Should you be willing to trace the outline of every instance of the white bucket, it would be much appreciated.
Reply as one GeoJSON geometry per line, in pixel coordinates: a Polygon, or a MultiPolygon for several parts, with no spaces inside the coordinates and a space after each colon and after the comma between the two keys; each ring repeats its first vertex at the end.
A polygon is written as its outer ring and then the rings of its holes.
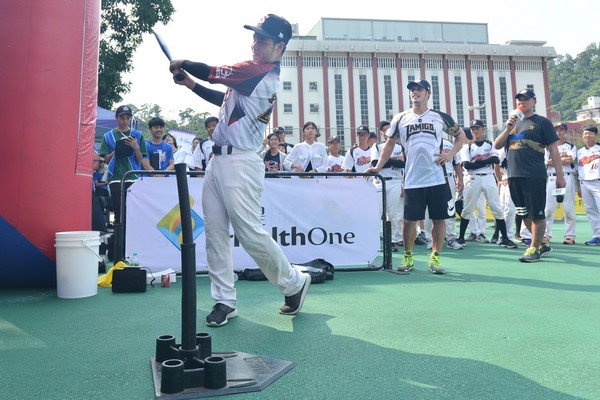
{"type": "Polygon", "coordinates": [[[57,232],[55,236],[56,258],[57,288],[57,296],[60,298],[70,299],[88,297],[97,295],[98,262],[103,258],[99,255],[100,235],[99,231],[73,231],[71,232],[57,232]]]}

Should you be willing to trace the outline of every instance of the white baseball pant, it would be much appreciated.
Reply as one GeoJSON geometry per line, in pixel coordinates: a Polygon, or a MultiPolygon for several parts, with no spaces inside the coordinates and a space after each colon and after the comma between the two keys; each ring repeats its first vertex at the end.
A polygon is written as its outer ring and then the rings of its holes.
{"type": "Polygon", "coordinates": [[[239,242],[260,268],[270,282],[277,285],[285,297],[298,292],[304,283],[302,273],[292,267],[279,246],[263,228],[260,220],[261,206],[261,195],[264,188],[264,163],[254,151],[242,151],[234,149],[232,155],[215,155],[208,165],[203,185],[202,202],[205,223],[207,266],[211,282],[211,295],[215,301],[236,309],[236,291],[234,287],[234,277],[230,233],[230,223],[239,242]]]}
{"type": "MultiPolygon", "coordinates": [[[[576,218],[575,207],[575,193],[574,176],[570,173],[565,173],[564,176],[566,183],[566,192],[562,204],[564,213],[565,231],[564,237],[575,239],[576,218]]],[[[547,180],[546,195],[546,207],[545,211],[546,219],[546,227],[545,236],[552,239],[552,232],[554,217],[558,203],[553,193],[556,188],[556,175],[550,175],[547,180]]]]}
{"type": "Polygon", "coordinates": [[[593,181],[581,181],[581,186],[582,198],[585,210],[592,227],[593,237],[600,237],[600,180],[595,180],[593,181]]]}

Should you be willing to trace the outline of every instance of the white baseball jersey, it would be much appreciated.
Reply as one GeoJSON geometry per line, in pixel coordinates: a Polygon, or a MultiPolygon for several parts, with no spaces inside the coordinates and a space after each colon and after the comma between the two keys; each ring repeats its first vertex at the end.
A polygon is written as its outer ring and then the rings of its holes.
{"type": "MultiPolygon", "coordinates": [[[[572,173],[576,171],[576,166],[577,150],[576,146],[570,143],[566,142],[558,146],[558,151],[561,158],[570,156],[573,160],[572,164],[565,165],[565,164],[562,165],[563,173],[572,173]]],[[[546,148],[545,155],[545,163],[547,164],[551,157],[550,153],[546,148]]],[[[553,166],[548,166],[547,169],[549,175],[557,173],[553,166]]]]}
{"type": "Polygon", "coordinates": [[[344,172],[344,170],[342,167],[344,160],[344,156],[340,155],[336,156],[331,155],[328,155],[328,163],[329,171],[334,172],[344,172]]]}
{"type": "Polygon", "coordinates": [[[454,137],[458,135],[459,127],[449,115],[436,110],[428,109],[424,114],[418,115],[409,110],[396,115],[392,120],[389,128],[385,135],[394,139],[399,138],[405,152],[406,161],[405,172],[405,188],[409,189],[441,185],[446,182],[445,167],[435,164],[436,154],[439,154],[442,148],[442,136],[444,132],[454,137]]]}
{"type": "Polygon", "coordinates": [[[212,147],[214,144],[213,140],[208,139],[197,145],[192,155],[194,165],[198,168],[205,169],[213,155],[212,151],[212,147]]]}
{"type": "Polygon", "coordinates": [[[600,180],[600,144],[597,143],[590,148],[582,147],[577,151],[577,168],[579,180],[584,181],[600,180]]]}
{"type": "Polygon", "coordinates": [[[217,146],[231,145],[237,149],[254,151],[260,147],[263,141],[263,135],[268,124],[276,98],[276,92],[279,85],[280,62],[260,63],[252,61],[247,61],[229,66],[211,67],[208,79],[210,83],[223,84],[228,87],[219,114],[219,122],[213,134],[213,140],[217,146]]]}
{"type": "Polygon", "coordinates": [[[362,173],[371,166],[371,148],[364,150],[357,146],[350,149],[346,154],[342,168],[349,171],[362,173]]]}
{"type": "MultiPolygon", "coordinates": [[[[379,174],[384,177],[389,177],[399,179],[403,177],[404,168],[390,167],[384,167],[380,170],[379,174]]],[[[371,161],[379,160],[381,151],[383,144],[377,144],[371,147],[371,153],[370,157],[371,161]]],[[[403,155],[403,151],[402,146],[395,142],[395,146],[390,156],[390,159],[397,158],[403,155]]]]}
{"type": "MultiPolygon", "coordinates": [[[[454,164],[460,164],[460,152],[458,152],[454,157],[452,161],[450,161],[445,164],[446,172],[448,175],[454,173],[454,164]]],[[[452,149],[454,144],[447,139],[443,138],[442,145],[442,153],[449,153],[452,149]]]]}
{"type": "MultiPolygon", "coordinates": [[[[499,156],[491,141],[487,140],[478,143],[472,142],[463,146],[460,152],[460,156],[461,162],[473,162],[486,159],[493,156],[499,156]]],[[[493,164],[488,164],[481,168],[473,169],[469,170],[465,169],[465,173],[470,174],[494,174],[493,164]]]]}

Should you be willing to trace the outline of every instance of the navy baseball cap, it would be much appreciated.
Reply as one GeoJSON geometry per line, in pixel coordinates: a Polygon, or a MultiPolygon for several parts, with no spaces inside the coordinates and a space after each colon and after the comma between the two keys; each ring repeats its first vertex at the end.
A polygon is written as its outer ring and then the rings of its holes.
{"type": "Polygon", "coordinates": [[[566,130],[568,129],[568,127],[566,123],[562,122],[559,122],[554,124],[554,128],[560,128],[566,130]]]}
{"type": "Polygon", "coordinates": [[[485,127],[485,125],[483,121],[478,119],[475,119],[471,121],[469,127],[485,127]]]}
{"type": "Polygon", "coordinates": [[[374,132],[370,132],[369,137],[369,139],[376,139],[378,138],[376,133],[374,132]]]}
{"type": "Polygon", "coordinates": [[[379,123],[379,130],[383,130],[383,128],[390,125],[390,122],[384,120],[379,123]]]}
{"type": "Polygon", "coordinates": [[[407,86],[407,89],[411,90],[416,86],[418,86],[428,91],[431,91],[431,87],[428,81],[424,79],[420,79],[409,83],[407,86]]]}
{"type": "Polygon", "coordinates": [[[290,23],[285,19],[279,16],[272,14],[267,14],[256,26],[244,25],[244,28],[251,30],[261,35],[272,38],[276,42],[284,42],[286,46],[292,35],[292,29],[290,23]]]}
{"type": "Polygon", "coordinates": [[[515,97],[515,99],[519,99],[520,97],[524,97],[527,99],[536,99],[536,96],[533,90],[529,89],[522,89],[515,97]]]}
{"type": "Polygon", "coordinates": [[[365,133],[370,134],[370,132],[369,128],[365,125],[360,125],[357,129],[357,133],[365,133]]]}
{"type": "Polygon", "coordinates": [[[334,136],[330,138],[327,142],[329,144],[333,143],[335,142],[340,143],[340,140],[338,136],[334,136]]]}
{"type": "Polygon", "coordinates": [[[131,116],[132,115],[132,111],[130,107],[126,105],[122,105],[118,107],[115,113],[116,116],[124,115],[126,114],[131,116]]]}
{"type": "Polygon", "coordinates": [[[587,131],[591,132],[595,134],[598,134],[598,130],[596,126],[590,125],[583,127],[583,131],[587,131]]]}
{"type": "Polygon", "coordinates": [[[273,132],[274,133],[285,133],[285,129],[282,127],[280,126],[276,128],[273,132]]]}

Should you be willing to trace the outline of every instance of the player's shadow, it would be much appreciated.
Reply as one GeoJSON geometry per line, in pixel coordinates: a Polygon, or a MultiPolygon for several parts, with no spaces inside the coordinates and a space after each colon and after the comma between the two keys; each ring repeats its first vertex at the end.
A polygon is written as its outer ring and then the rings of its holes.
{"type": "MultiPolygon", "coordinates": [[[[292,320],[293,331],[279,330],[238,317],[226,328],[218,332],[219,342],[237,346],[231,349],[291,361],[298,365],[266,390],[263,395],[267,398],[323,399],[526,399],[573,399],[577,397],[550,389],[515,372],[482,361],[407,352],[394,348],[381,347],[368,340],[369,332],[362,332],[364,339],[333,334],[327,323],[335,316],[302,312],[292,320]]],[[[385,333],[397,337],[397,347],[404,347],[401,331],[385,333]]],[[[381,331],[373,336],[381,338],[381,331]]],[[[372,331],[378,331],[375,324],[372,331]]]]}

